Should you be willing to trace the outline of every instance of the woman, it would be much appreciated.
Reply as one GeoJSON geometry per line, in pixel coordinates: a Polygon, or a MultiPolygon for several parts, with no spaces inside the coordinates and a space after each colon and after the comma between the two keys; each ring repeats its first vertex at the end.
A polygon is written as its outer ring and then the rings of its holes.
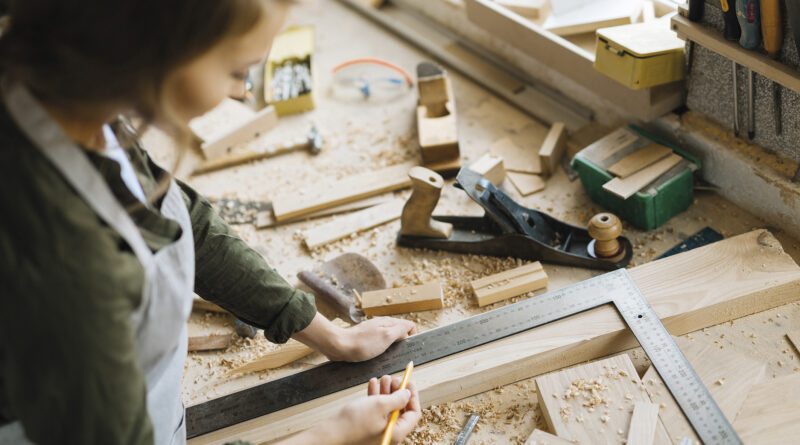
{"type": "MultiPolygon", "coordinates": [[[[286,17],[288,5],[280,0],[193,0],[165,2],[160,0],[9,0],[9,26],[0,39],[0,63],[3,106],[0,110],[0,201],[5,211],[0,221],[1,308],[0,321],[0,443],[177,444],[185,442],[184,410],[179,395],[187,345],[186,322],[191,309],[192,290],[225,308],[244,321],[262,328],[268,339],[279,344],[293,337],[335,360],[360,361],[379,355],[392,343],[416,332],[412,322],[388,318],[373,319],[349,329],[338,328],[316,312],[313,297],[289,286],[215,214],[206,200],[153,163],[137,142],[136,132],[124,117],[130,116],[172,132],[180,141],[188,140],[188,121],[214,107],[227,96],[241,94],[248,67],[263,60],[286,17]]],[[[285,443],[376,443],[392,409],[404,409],[392,439],[399,442],[421,418],[416,390],[396,391],[398,383],[385,376],[368,384],[368,396],[343,410],[336,417],[290,439],[285,443]]]]}

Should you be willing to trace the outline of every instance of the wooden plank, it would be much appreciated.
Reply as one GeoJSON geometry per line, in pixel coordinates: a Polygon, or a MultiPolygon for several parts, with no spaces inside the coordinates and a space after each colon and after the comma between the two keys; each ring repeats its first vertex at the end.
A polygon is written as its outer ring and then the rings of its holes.
{"type": "Polygon", "coordinates": [[[524,444],[525,445],[574,445],[574,443],[558,437],[546,432],[541,430],[535,429],[524,444]]]}
{"type": "Polygon", "coordinates": [[[669,170],[680,162],[683,158],[676,154],[671,154],[665,158],[625,178],[615,178],[607,182],[603,185],[603,189],[621,198],[626,199],[634,194],[669,170]]]}
{"type": "Polygon", "coordinates": [[[260,212],[256,214],[255,225],[256,229],[262,229],[291,223],[301,221],[353,211],[371,207],[388,202],[392,199],[382,196],[376,196],[352,202],[310,213],[294,218],[286,219],[280,222],[276,220],[271,210],[260,212]]]}
{"type": "Polygon", "coordinates": [[[497,3],[508,9],[529,19],[538,19],[542,13],[546,8],[547,3],[546,0],[497,0],[497,3]]]}
{"type": "Polygon", "coordinates": [[[385,203],[349,214],[308,230],[303,233],[304,242],[310,250],[326,244],[339,240],[348,236],[386,223],[400,218],[406,200],[400,199],[394,199],[385,203]]]}
{"type": "MultiPolygon", "coordinates": [[[[675,339],[685,356],[724,414],[730,421],[734,419],[741,408],[749,389],[763,378],[767,365],[762,361],[742,354],[730,349],[722,349],[716,344],[699,339],[691,340],[681,337],[675,339]]],[[[661,406],[660,416],[673,442],[677,442],[686,437],[699,444],[699,439],[678,405],[654,368],[650,367],[642,378],[651,400],[661,406]]]]}
{"type": "Polygon", "coordinates": [[[659,406],[651,402],[637,402],[634,406],[633,414],[630,423],[626,445],[650,445],[654,444],[657,427],[659,423],[659,406]]]}
{"type": "Polygon", "coordinates": [[[506,175],[522,196],[527,196],[542,190],[546,187],[546,182],[541,176],[534,174],[507,171],[506,175]]]}
{"type": "Polygon", "coordinates": [[[794,346],[797,351],[800,352],[800,331],[794,331],[786,334],[788,338],[794,346]]]}
{"type": "Polygon", "coordinates": [[[745,444],[770,445],[781,445],[789,443],[795,443],[800,435],[800,374],[796,373],[791,375],[770,380],[754,386],[750,391],[740,412],[733,423],[733,427],[745,444]]]}
{"type": "Polygon", "coordinates": [[[316,351],[301,343],[294,340],[289,340],[288,342],[252,361],[233,370],[229,371],[227,375],[242,374],[242,373],[255,372],[273,369],[286,365],[309,355],[316,351]]]}
{"type": "Polygon", "coordinates": [[[478,304],[481,307],[519,295],[546,287],[548,282],[548,276],[544,271],[541,263],[537,261],[523,266],[485,277],[472,281],[471,285],[477,298],[478,304]]]}
{"type": "Polygon", "coordinates": [[[641,13],[641,0],[595,0],[582,7],[560,14],[551,14],[542,25],[545,29],[559,36],[566,36],[595,31],[600,28],[623,25],[633,23],[641,13]]]}
{"type": "Polygon", "coordinates": [[[330,186],[322,186],[318,184],[303,193],[280,196],[273,200],[273,212],[277,221],[282,221],[383,193],[409,187],[411,183],[408,173],[413,164],[401,164],[352,176],[341,180],[330,186]]]}
{"type": "Polygon", "coordinates": [[[243,143],[256,138],[268,132],[277,125],[278,118],[274,106],[267,106],[241,125],[234,128],[214,139],[205,142],[201,145],[206,159],[214,159],[230,153],[237,144],[243,143]]]}
{"type": "Polygon", "coordinates": [[[421,285],[364,292],[361,296],[362,303],[361,308],[367,316],[379,316],[438,309],[443,308],[443,293],[440,281],[435,281],[421,285]]]}
{"type": "Polygon", "coordinates": [[[193,302],[192,310],[201,310],[220,313],[228,313],[228,311],[221,307],[209,301],[203,299],[199,297],[194,297],[193,302]]]}
{"type": "MultiPolygon", "coordinates": [[[[539,406],[549,427],[558,437],[578,443],[593,444],[620,444],[631,427],[631,413],[637,403],[652,403],[649,398],[628,355],[622,354],[609,358],[545,375],[535,379],[539,401],[539,406]]],[[[655,432],[655,443],[662,445],[670,445],[670,439],[660,421],[655,432]]]]}
{"type": "Polygon", "coordinates": [[[795,69],[756,51],[745,50],[739,46],[738,42],[725,40],[721,33],[715,29],[697,23],[693,23],[681,15],[674,15],[671,21],[672,29],[676,31],[679,38],[693,41],[702,46],[735,62],[742,67],[747,68],[800,94],[800,80],[795,69]]]}
{"type": "Polygon", "coordinates": [[[200,351],[224,349],[231,345],[232,339],[231,334],[199,334],[197,335],[190,335],[188,338],[188,351],[200,351]]]}
{"type": "MultiPolygon", "coordinates": [[[[769,232],[758,230],[629,269],[632,278],[672,335],[680,335],[794,301],[800,297],[800,269],[769,232]]],[[[417,367],[414,377],[423,407],[457,400],[517,381],[588,360],[613,354],[636,346],[637,342],[615,309],[605,306],[520,333],[417,367]]],[[[236,439],[258,442],[275,440],[305,429],[336,413],[347,403],[363,397],[363,386],[358,386],[213,432],[191,440],[190,444],[221,444],[236,439]]]]}
{"type": "Polygon", "coordinates": [[[671,149],[658,143],[653,143],[623,158],[608,168],[608,172],[621,178],[625,178],[658,161],[666,157],[673,152],[671,149]]]}
{"type": "Polygon", "coordinates": [[[505,178],[506,174],[504,166],[504,161],[502,157],[490,153],[486,153],[477,160],[469,165],[469,169],[480,174],[490,181],[493,185],[498,186],[505,178]]]}
{"type": "Polygon", "coordinates": [[[537,174],[541,172],[540,160],[536,152],[532,149],[524,149],[518,146],[509,138],[503,138],[493,143],[490,147],[490,153],[503,158],[505,169],[510,171],[537,174]]]}
{"type": "Polygon", "coordinates": [[[561,122],[556,122],[551,127],[539,151],[540,165],[542,175],[550,175],[554,173],[562,157],[566,150],[566,142],[567,136],[565,124],[561,122]]]}

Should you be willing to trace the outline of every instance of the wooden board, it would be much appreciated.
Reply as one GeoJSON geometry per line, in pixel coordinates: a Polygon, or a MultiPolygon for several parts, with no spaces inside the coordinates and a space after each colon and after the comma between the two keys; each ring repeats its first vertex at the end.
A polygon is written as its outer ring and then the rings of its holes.
{"type": "Polygon", "coordinates": [[[273,200],[273,212],[277,221],[281,221],[372,196],[410,186],[411,182],[408,176],[408,172],[413,165],[408,164],[397,165],[367,172],[345,178],[329,186],[316,185],[302,193],[280,196],[273,200]]]}
{"type": "Polygon", "coordinates": [[[188,351],[203,351],[224,349],[231,345],[232,341],[232,335],[227,333],[225,334],[206,334],[190,335],[188,338],[188,351]]]}
{"type": "Polygon", "coordinates": [[[625,178],[658,161],[666,157],[673,152],[671,149],[658,143],[653,143],[625,157],[608,168],[608,172],[621,178],[625,178]]]}
{"type": "MultiPolygon", "coordinates": [[[[689,340],[682,337],[674,339],[722,411],[729,421],[733,421],[743,404],[748,390],[763,378],[766,366],[763,361],[744,355],[730,348],[720,349],[718,344],[704,339],[689,340]]],[[[686,437],[698,444],[699,439],[678,405],[654,368],[650,367],[642,378],[651,400],[661,406],[660,416],[673,442],[677,442],[686,437]]]]}
{"type": "MultiPolygon", "coordinates": [[[[680,335],[794,301],[800,297],[800,268],[782,249],[779,242],[767,231],[758,230],[629,269],[629,273],[669,331],[674,335],[680,335]]],[[[635,339],[614,308],[605,306],[416,367],[414,377],[423,407],[457,400],[517,381],[588,360],[609,355],[636,346],[635,339]]],[[[191,440],[190,444],[221,444],[236,439],[258,442],[278,439],[305,429],[335,414],[347,403],[363,397],[364,387],[358,386],[213,432],[191,440]]]]}
{"type": "Polygon", "coordinates": [[[641,0],[596,0],[576,9],[560,14],[551,14],[543,24],[544,28],[557,35],[564,36],[594,31],[600,28],[623,25],[633,23],[641,12],[641,0]]]}
{"type": "Polygon", "coordinates": [[[469,165],[469,169],[480,174],[490,181],[493,185],[497,186],[505,180],[506,175],[503,158],[499,156],[490,153],[486,153],[477,160],[469,165]]]}
{"type": "MultiPolygon", "coordinates": [[[[561,438],[583,444],[610,444],[619,445],[625,443],[626,434],[631,429],[631,415],[636,403],[651,402],[628,355],[621,354],[613,357],[541,376],[535,379],[540,407],[550,430],[561,438]]],[[[670,439],[660,422],[656,429],[655,443],[661,445],[670,445],[670,439]]]]}
{"type": "Polygon", "coordinates": [[[523,266],[485,277],[472,281],[471,285],[476,296],[478,303],[481,307],[519,295],[546,287],[548,282],[548,278],[542,267],[541,263],[537,261],[523,266]]]}
{"type": "Polygon", "coordinates": [[[272,129],[277,125],[278,119],[274,106],[267,106],[256,114],[249,120],[223,134],[217,138],[203,142],[201,146],[206,159],[214,159],[230,153],[235,146],[256,138],[266,133],[272,129]]]}
{"type": "Polygon", "coordinates": [[[671,154],[665,158],[625,178],[615,178],[607,182],[603,185],[603,189],[623,199],[626,199],[634,194],[669,170],[680,162],[683,158],[676,154],[671,154]]]}
{"type": "Polygon", "coordinates": [[[286,219],[282,221],[277,221],[271,211],[263,211],[256,214],[255,227],[258,229],[262,229],[320,217],[333,215],[371,207],[388,202],[392,199],[382,196],[376,196],[352,202],[310,213],[294,218],[286,219]]]}
{"type": "Polygon", "coordinates": [[[800,372],[787,376],[769,380],[754,386],[750,391],[740,412],[733,424],[734,428],[745,444],[772,445],[782,445],[790,443],[795,443],[800,436],[800,372]]]}
{"type": "Polygon", "coordinates": [[[649,402],[637,402],[634,406],[633,414],[631,418],[629,431],[627,437],[626,445],[651,445],[654,443],[657,427],[659,423],[659,405],[649,402]]]}
{"type": "Polygon", "coordinates": [[[786,334],[788,338],[794,346],[797,351],[800,352],[800,331],[793,331],[795,332],[790,332],[786,334]]]}
{"type": "Polygon", "coordinates": [[[506,175],[522,196],[527,196],[542,190],[546,187],[546,181],[540,176],[536,174],[532,174],[507,171],[506,175]]]}
{"type": "Polygon", "coordinates": [[[227,374],[230,375],[261,371],[280,367],[312,354],[314,350],[302,343],[290,339],[286,344],[280,345],[277,349],[270,351],[258,358],[246,364],[232,370],[227,374]]]}
{"type": "Polygon", "coordinates": [[[541,173],[544,175],[552,175],[556,170],[562,157],[566,150],[566,144],[567,136],[565,124],[561,122],[556,122],[551,127],[547,135],[540,148],[539,153],[541,173]]]}
{"type": "Polygon", "coordinates": [[[361,296],[362,303],[361,307],[364,313],[369,316],[381,316],[443,308],[443,293],[440,281],[435,281],[421,285],[364,292],[361,296]]]}
{"type": "Polygon", "coordinates": [[[574,443],[558,437],[546,432],[541,430],[535,429],[524,444],[525,445],[574,445],[574,443]]]}
{"type": "Polygon", "coordinates": [[[546,10],[547,0],[497,0],[497,3],[518,14],[530,19],[535,19],[539,18],[543,10],[546,10]]]}
{"type": "Polygon", "coordinates": [[[308,230],[303,233],[304,242],[310,250],[357,233],[400,218],[406,200],[400,199],[394,199],[385,203],[349,214],[308,230]]]}
{"type": "Polygon", "coordinates": [[[503,158],[505,169],[509,171],[538,174],[541,173],[540,161],[537,152],[532,149],[524,149],[514,144],[510,138],[503,138],[493,143],[490,147],[490,153],[503,158]]]}

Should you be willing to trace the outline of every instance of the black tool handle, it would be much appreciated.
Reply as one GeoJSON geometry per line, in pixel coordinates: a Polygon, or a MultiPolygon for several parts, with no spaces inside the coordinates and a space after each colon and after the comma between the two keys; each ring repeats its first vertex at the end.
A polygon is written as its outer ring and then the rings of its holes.
{"type": "Polygon", "coordinates": [[[688,19],[694,22],[699,22],[702,18],[704,10],[704,6],[705,0],[689,0],[688,19]]]}
{"type": "Polygon", "coordinates": [[[734,41],[740,39],[741,31],[736,15],[735,4],[731,4],[736,0],[721,0],[721,6],[725,23],[724,30],[724,37],[725,39],[734,41]]]}

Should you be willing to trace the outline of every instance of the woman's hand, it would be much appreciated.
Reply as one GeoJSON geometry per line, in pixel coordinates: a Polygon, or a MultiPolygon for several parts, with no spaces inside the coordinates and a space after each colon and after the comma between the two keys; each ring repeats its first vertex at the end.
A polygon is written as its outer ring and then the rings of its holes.
{"type": "Polygon", "coordinates": [[[379,317],[368,320],[349,328],[343,328],[335,325],[318,313],[308,327],[295,334],[293,338],[305,344],[322,353],[332,361],[345,361],[354,362],[368,360],[382,353],[393,343],[416,333],[416,326],[413,322],[401,319],[386,317],[379,317]]]}

